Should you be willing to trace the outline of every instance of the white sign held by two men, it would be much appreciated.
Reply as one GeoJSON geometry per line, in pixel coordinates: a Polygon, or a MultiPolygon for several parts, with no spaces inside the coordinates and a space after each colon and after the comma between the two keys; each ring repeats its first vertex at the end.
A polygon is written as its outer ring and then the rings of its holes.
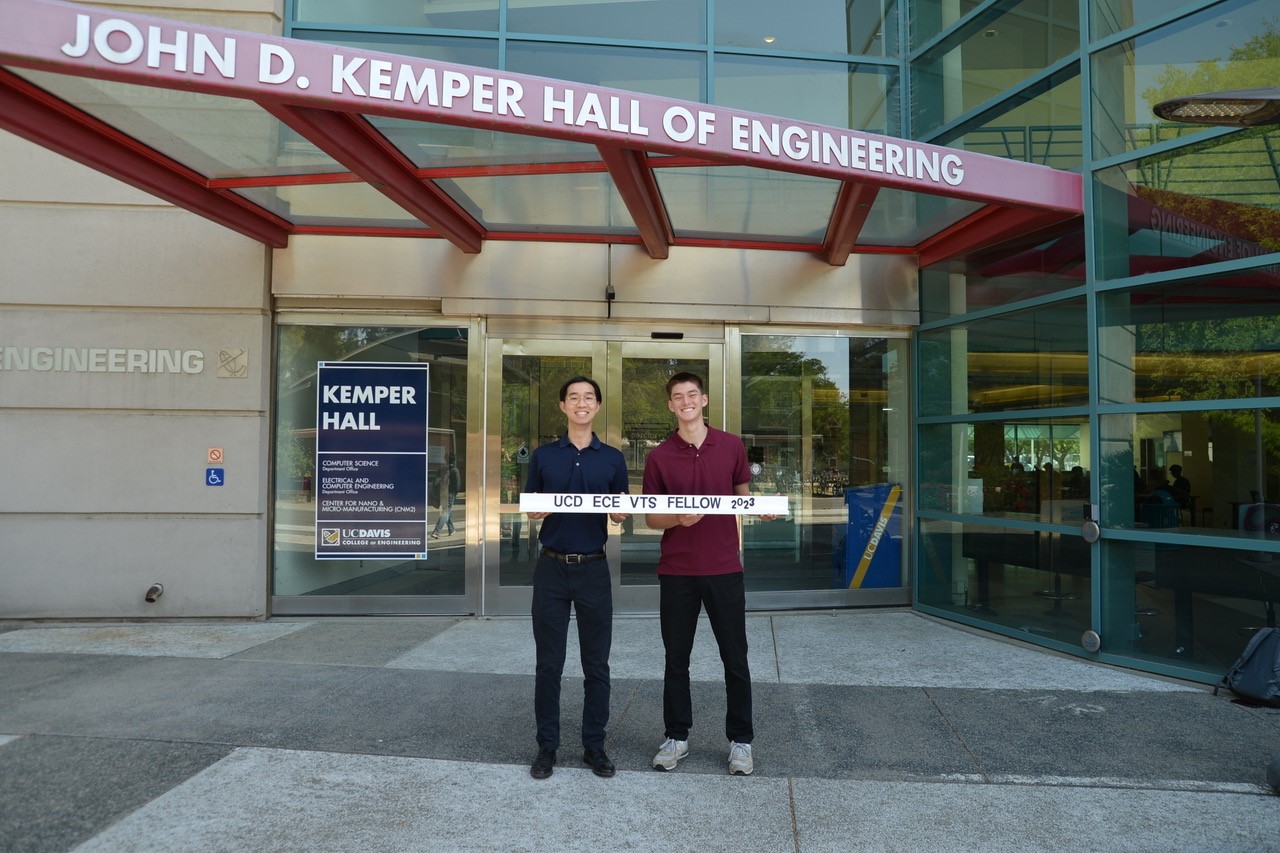
{"type": "Polygon", "coordinates": [[[786,515],[788,511],[788,497],[781,495],[633,495],[611,494],[545,493],[521,493],[519,503],[521,512],[610,513],[752,515],[786,515]]]}

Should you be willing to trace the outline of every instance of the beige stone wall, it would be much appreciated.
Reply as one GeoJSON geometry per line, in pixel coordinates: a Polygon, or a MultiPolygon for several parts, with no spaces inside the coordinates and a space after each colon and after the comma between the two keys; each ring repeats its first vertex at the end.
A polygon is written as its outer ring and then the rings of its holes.
{"type": "MultiPolygon", "coordinates": [[[[269,422],[271,338],[270,250],[244,237],[11,135],[0,133],[0,446],[0,618],[262,617],[267,611],[269,422]],[[141,371],[140,355],[111,355],[110,350],[199,352],[199,372],[141,371]],[[226,485],[209,487],[204,478],[209,447],[225,451],[226,485]],[[146,604],[144,593],[157,580],[166,586],[160,602],[146,604]],[[59,364],[70,349],[93,364],[59,364]],[[218,370],[224,359],[243,354],[233,365],[218,370]]],[[[131,3],[110,4],[134,11],[265,33],[280,33],[282,5],[278,0],[199,4],[177,0],[162,7],[131,3]]]]}

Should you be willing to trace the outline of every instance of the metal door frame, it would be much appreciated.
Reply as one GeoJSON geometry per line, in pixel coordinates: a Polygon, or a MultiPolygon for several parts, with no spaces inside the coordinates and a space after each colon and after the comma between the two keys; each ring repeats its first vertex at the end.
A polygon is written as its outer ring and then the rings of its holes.
{"type": "MultiPolygon", "coordinates": [[[[727,389],[733,387],[726,375],[726,341],[724,328],[692,327],[686,332],[667,332],[674,337],[654,339],[651,326],[625,328],[613,323],[608,329],[569,322],[550,326],[540,320],[536,328],[520,323],[501,324],[509,328],[490,329],[484,345],[484,483],[479,542],[482,571],[480,612],[485,615],[526,615],[530,610],[533,587],[500,585],[502,515],[519,511],[516,505],[501,503],[500,466],[501,462],[503,359],[508,354],[590,357],[594,376],[600,383],[605,401],[595,427],[602,440],[616,447],[622,442],[622,368],[625,358],[670,356],[703,359],[708,362],[708,393],[714,395],[708,413],[713,426],[726,428],[730,406],[727,389]]],[[[617,614],[657,613],[658,597],[656,578],[654,584],[621,586],[622,551],[617,526],[612,525],[606,547],[617,614]]]]}

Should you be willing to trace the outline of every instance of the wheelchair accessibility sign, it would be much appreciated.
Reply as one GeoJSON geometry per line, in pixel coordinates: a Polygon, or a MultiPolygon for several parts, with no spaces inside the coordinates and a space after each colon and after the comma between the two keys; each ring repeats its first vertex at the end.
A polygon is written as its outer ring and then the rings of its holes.
{"type": "Polygon", "coordinates": [[[205,480],[207,485],[212,486],[223,486],[225,482],[224,468],[206,468],[205,480]]]}

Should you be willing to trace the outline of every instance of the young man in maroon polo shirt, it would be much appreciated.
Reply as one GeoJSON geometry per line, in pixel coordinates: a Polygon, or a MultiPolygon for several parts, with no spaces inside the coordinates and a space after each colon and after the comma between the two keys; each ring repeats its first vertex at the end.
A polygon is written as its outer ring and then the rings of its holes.
{"type": "MultiPolygon", "coordinates": [[[[663,531],[657,571],[660,585],[660,623],[665,652],[664,699],[665,740],[653,761],[654,768],[671,771],[688,752],[688,735],[692,722],[689,664],[700,611],[704,605],[724,663],[726,694],[725,734],[730,743],[728,773],[747,776],[753,772],[751,745],[753,738],[751,681],[748,665],[743,568],[739,555],[739,532],[735,515],[647,514],[646,525],[663,531]]],[[[744,446],[740,437],[711,427],[702,419],[708,400],[701,377],[684,371],[673,376],[666,385],[668,409],[677,417],[678,429],[648,455],[643,478],[644,494],[711,495],[748,495],[751,475],[744,446]]]]}

